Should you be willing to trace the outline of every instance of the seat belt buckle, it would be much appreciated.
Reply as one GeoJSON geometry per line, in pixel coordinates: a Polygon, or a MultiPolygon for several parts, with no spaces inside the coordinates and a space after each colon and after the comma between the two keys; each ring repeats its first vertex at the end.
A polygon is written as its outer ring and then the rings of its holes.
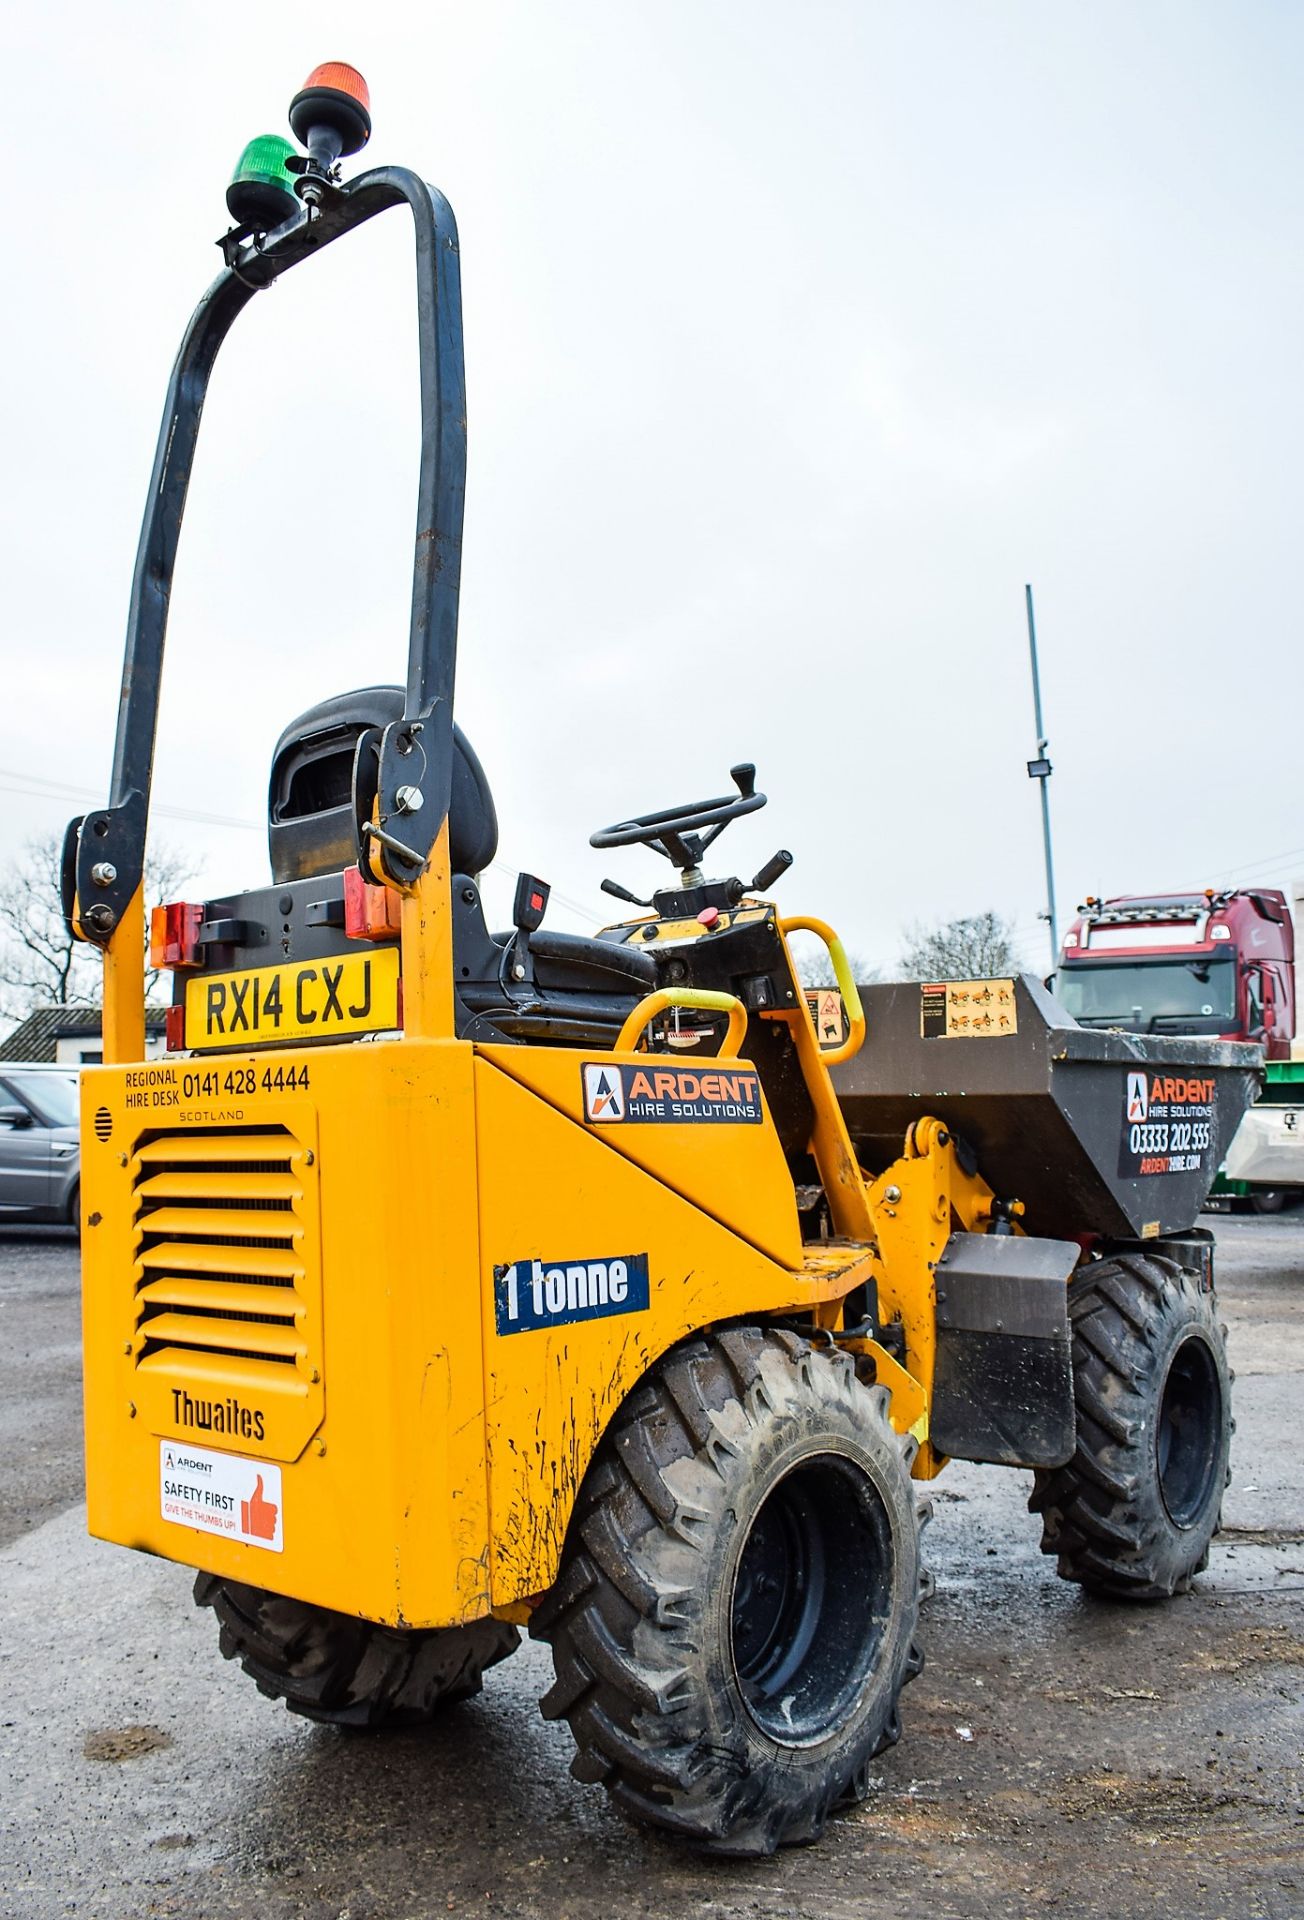
{"type": "Polygon", "coordinates": [[[543,922],[551,890],[550,885],[534,876],[522,872],[518,877],[512,911],[513,924],[519,932],[527,935],[537,930],[543,922]]]}

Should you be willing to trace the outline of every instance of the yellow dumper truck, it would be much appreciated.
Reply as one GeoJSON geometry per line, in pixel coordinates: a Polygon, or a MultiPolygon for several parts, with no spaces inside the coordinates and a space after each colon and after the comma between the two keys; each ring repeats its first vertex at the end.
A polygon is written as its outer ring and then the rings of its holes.
{"type": "MultiPolygon", "coordinates": [[[[830,1811],[861,1796],[874,1755],[898,1736],[901,1690],[919,1667],[921,1487],[954,1456],[1033,1467],[1047,1550],[1090,1592],[1146,1600],[1181,1590],[1205,1561],[1227,1473],[1230,1392],[1208,1240],[1191,1223],[1258,1076],[1255,1049],[1080,1033],[1033,982],[932,983],[875,991],[869,1023],[833,931],[773,905],[786,852],[748,881],[721,869],[713,846],[728,822],[765,804],[752,766],[735,766],[725,794],[619,821],[593,844],[657,848],[673,877],[625,920],[582,937],[547,928],[548,886],[522,875],[509,928],[490,930],[479,891],[498,839],[489,783],[453,717],[466,433],[457,227],[445,198],[401,167],[340,174],[371,132],[367,89],[353,68],[319,67],[290,109],[295,139],[251,142],[230,189],[224,268],[189,322],[168,392],[134,576],[110,803],[70,825],[62,883],[70,925],[104,952],[104,1065],[84,1073],[82,1214],[89,1527],[98,1536],[193,1566],[227,1654],[297,1712],[355,1728],[421,1721],[472,1692],[526,1629],[551,1644],[557,1677],[542,1710],[570,1721],[579,1779],[603,1784],[621,1809],[722,1853],[751,1854],[818,1835],[830,1811]],[[281,735],[269,778],[270,877],[223,897],[156,908],[148,941],[173,983],[166,1058],[144,1061],[144,843],[170,586],[205,392],[216,354],[238,314],[278,277],[393,207],[413,220],[420,350],[421,448],[407,681],[324,698],[281,735]],[[828,944],[846,1013],[833,1045],[821,1045],[793,968],[789,937],[800,929],[828,944]]],[[[321,522],[306,525],[289,564],[313,566],[321,522]]]]}

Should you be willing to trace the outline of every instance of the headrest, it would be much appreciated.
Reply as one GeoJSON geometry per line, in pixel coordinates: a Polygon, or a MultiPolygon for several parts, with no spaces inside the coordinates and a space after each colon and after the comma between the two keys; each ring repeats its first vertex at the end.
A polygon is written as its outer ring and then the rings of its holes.
{"type": "MultiPolygon", "coordinates": [[[[403,717],[405,693],[397,686],[375,686],[337,695],[310,708],[283,731],[273,755],[269,792],[268,833],[273,881],[277,883],[340,871],[356,858],[351,782],[357,739],[368,727],[384,727],[403,717]]],[[[449,831],[452,870],[477,875],[495,858],[498,841],[496,811],[480,761],[459,727],[454,725],[449,831]]]]}

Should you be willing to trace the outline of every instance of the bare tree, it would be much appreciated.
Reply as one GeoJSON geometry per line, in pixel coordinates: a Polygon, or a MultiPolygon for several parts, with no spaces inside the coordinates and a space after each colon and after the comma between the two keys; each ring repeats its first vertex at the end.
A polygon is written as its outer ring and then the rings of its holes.
{"type": "Polygon", "coordinates": [[[1012,974],[1019,970],[1012,943],[1013,924],[991,909],[973,916],[959,917],[931,928],[914,925],[907,930],[901,961],[902,977],[915,980],[938,981],[988,978],[1012,974]]]}
{"type": "MultiPolygon", "coordinates": [[[[793,944],[795,966],[800,984],[805,987],[836,987],[837,984],[830,955],[822,940],[795,935],[793,944]]],[[[853,978],[860,985],[870,984],[879,978],[879,972],[858,952],[849,950],[847,955],[853,978]]]]}
{"type": "MultiPolygon", "coordinates": [[[[101,957],[97,948],[73,938],[64,922],[60,900],[61,837],[52,835],[31,840],[0,881],[0,1004],[8,1018],[20,1019],[37,1007],[76,1003],[98,1005],[101,997],[101,957]]],[[[150,856],[146,872],[146,900],[151,903],[177,897],[191,877],[187,862],[176,850],[163,846],[150,856]]],[[[151,971],[146,978],[152,990],[159,976],[151,971]]]]}

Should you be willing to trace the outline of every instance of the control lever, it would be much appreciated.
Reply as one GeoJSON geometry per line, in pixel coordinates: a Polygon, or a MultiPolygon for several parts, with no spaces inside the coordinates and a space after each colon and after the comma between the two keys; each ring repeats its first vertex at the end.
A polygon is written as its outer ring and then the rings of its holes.
{"type": "Polygon", "coordinates": [[[615,898],[633,905],[644,907],[650,907],[652,903],[635,895],[621,884],[610,879],[604,879],[600,884],[601,890],[615,898]]]}
{"type": "Polygon", "coordinates": [[[730,774],[743,798],[749,798],[753,795],[755,787],[756,768],[753,763],[741,763],[730,768],[730,774]]]}
{"type": "Polygon", "coordinates": [[[750,884],[751,892],[766,893],[793,864],[793,855],[787,849],[779,849],[756,874],[750,884]]]}

